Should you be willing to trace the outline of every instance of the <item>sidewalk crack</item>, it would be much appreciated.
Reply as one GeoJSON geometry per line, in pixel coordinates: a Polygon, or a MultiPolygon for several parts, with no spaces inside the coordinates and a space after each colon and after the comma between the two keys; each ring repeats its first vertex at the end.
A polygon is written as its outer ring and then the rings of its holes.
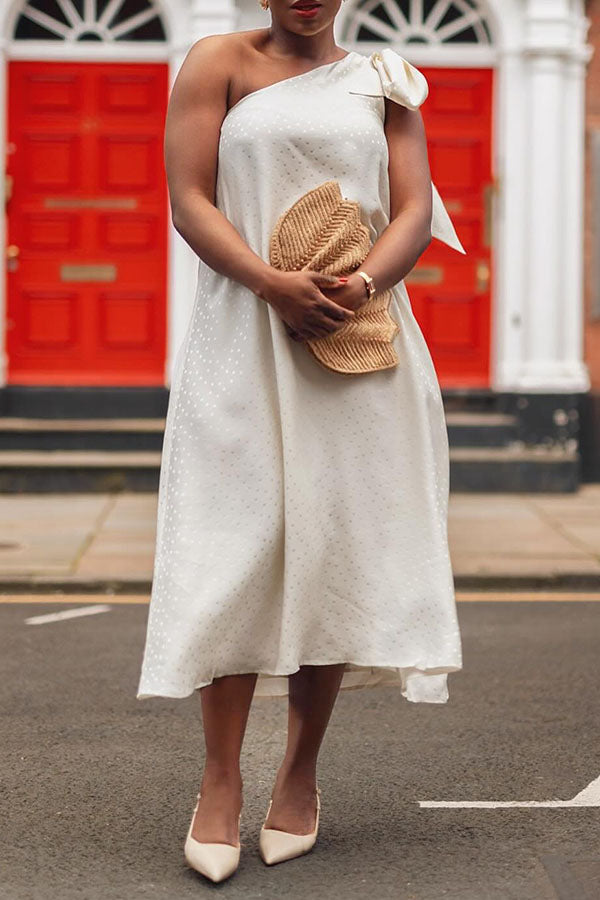
{"type": "Polygon", "coordinates": [[[90,548],[94,541],[97,537],[117,503],[118,495],[115,493],[107,496],[105,504],[97,516],[88,534],[82,542],[69,567],[69,575],[76,575],[79,566],[83,557],[90,548]]]}
{"type": "Polygon", "coordinates": [[[589,558],[600,563],[600,554],[596,553],[582,541],[567,532],[560,521],[555,519],[541,507],[537,505],[534,498],[529,498],[528,502],[535,512],[546,524],[550,525],[553,529],[570,543],[573,548],[581,551],[589,558]]]}

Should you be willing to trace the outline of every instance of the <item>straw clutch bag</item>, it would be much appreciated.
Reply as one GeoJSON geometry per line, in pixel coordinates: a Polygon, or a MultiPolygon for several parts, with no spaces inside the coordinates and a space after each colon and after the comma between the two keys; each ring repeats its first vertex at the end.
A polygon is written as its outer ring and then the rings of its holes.
{"type": "MultiPolygon", "coordinates": [[[[270,264],[280,270],[311,270],[338,276],[347,275],[360,268],[371,247],[368,229],[361,222],[358,203],[344,199],[337,181],[327,181],[304,194],[278,219],[270,238],[270,264]]],[[[389,314],[390,291],[383,291],[372,297],[356,311],[355,316],[331,334],[304,342],[309,350],[320,363],[330,369],[347,374],[359,374],[393,367],[399,362],[392,341],[399,327],[389,314]]]]}

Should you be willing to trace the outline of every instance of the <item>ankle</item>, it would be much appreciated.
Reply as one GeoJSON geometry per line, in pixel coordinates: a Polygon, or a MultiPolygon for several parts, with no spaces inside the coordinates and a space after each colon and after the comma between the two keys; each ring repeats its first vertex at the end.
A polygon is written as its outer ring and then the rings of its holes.
{"type": "Polygon", "coordinates": [[[316,765],[312,764],[284,761],[278,770],[277,779],[277,783],[291,783],[313,789],[316,787],[317,782],[316,765]]]}
{"type": "Polygon", "coordinates": [[[226,767],[209,763],[206,762],[202,777],[201,789],[205,790],[209,788],[227,788],[241,792],[243,788],[243,780],[239,769],[226,767]]]}

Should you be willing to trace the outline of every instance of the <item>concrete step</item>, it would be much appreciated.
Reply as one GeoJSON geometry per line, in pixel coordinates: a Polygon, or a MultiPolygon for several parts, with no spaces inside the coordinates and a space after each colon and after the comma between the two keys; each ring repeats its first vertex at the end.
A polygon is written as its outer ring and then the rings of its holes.
{"type": "MultiPolygon", "coordinates": [[[[80,419],[48,419],[17,417],[0,417],[0,451],[21,450],[43,451],[62,450],[83,450],[130,451],[161,450],[166,418],[102,418],[80,419]]],[[[507,445],[516,438],[517,423],[513,415],[489,412],[448,412],[446,416],[450,445],[458,447],[474,446],[499,447],[507,445]]]]}
{"type": "MultiPolygon", "coordinates": [[[[127,490],[132,491],[155,491],[158,487],[161,455],[160,451],[76,450],[2,450],[0,454],[0,492],[86,492],[127,490]]],[[[453,492],[568,492],[577,490],[579,462],[576,450],[567,448],[527,448],[515,443],[505,447],[453,447],[450,452],[450,485],[453,492]]]]}
{"type": "Polygon", "coordinates": [[[0,414],[7,416],[34,417],[54,419],[65,418],[72,419],[130,417],[158,417],[166,415],[169,393],[168,388],[161,386],[138,387],[102,386],[42,386],[6,385],[0,388],[0,414]]]}
{"type": "Polygon", "coordinates": [[[23,450],[39,451],[70,450],[141,451],[161,451],[165,424],[165,418],[102,418],[80,419],[51,419],[16,417],[0,417],[0,451],[23,450]]]}
{"type": "Polygon", "coordinates": [[[156,451],[30,450],[0,451],[0,493],[88,492],[117,491],[155,491],[158,487],[161,453],[156,451]]]}
{"type": "Polygon", "coordinates": [[[518,423],[516,417],[509,414],[494,412],[446,411],[446,421],[450,445],[454,447],[504,447],[517,439],[518,423]]]}
{"type": "Polygon", "coordinates": [[[579,484],[579,457],[576,448],[558,446],[530,448],[516,442],[506,447],[497,448],[483,447],[455,447],[450,449],[450,488],[452,492],[575,492],[579,484]]]}

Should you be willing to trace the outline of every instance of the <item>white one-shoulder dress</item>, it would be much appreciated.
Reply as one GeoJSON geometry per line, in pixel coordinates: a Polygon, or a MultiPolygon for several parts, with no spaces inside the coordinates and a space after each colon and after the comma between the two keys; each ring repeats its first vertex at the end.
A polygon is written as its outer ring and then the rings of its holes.
{"type": "MultiPolygon", "coordinates": [[[[193,313],[174,365],[162,455],[153,582],[138,698],[157,696],[182,698],[222,675],[258,672],[256,695],[286,695],[287,676],[305,664],[346,663],[341,690],[393,683],[408,700],[442,703],[448,699],[447,674],[462,668],[461,647],[447,539],[449,464],[447,435],[440,389],[427,345],[414,317],[404,282],[394,287],[390,313],[400,327],[394,340],[399,366],[353,377],[323,368],[302,344],[291,340],[275,310],[242,285],[212,270],[200,260],[193,313]]],[[[384,132],[385,97],[414,109],[428,96],[426,77],[389,47],[368,57],[355,53],[246,95],[227,112],[220,133],[216,203],[254,252],[269,260],[269,237],[278,217],[308,190],[330,179],[338,180],[344,197],[358,202],[373,243],[389,223],[388,147],[384,132]]],[[[465,252],[433,183],[433,235],[458,251],[465,252]]]]}

